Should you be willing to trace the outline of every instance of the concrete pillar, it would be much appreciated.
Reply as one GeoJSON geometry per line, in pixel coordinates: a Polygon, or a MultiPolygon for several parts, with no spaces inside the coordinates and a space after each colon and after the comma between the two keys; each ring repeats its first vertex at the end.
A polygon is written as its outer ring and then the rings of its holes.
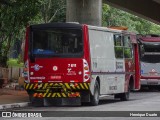
{"type": "Polygon", "coordinates": [[[101,26],[102,20],[102,0],[67,0],[67,9],[66,18],[66,22],[78,22],[82,24],[86,24],[98,26],[101,26]]]}

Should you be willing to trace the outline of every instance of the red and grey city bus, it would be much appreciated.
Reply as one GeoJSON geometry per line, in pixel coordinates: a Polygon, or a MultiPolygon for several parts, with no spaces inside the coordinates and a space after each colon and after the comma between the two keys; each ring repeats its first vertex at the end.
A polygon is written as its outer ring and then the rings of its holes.
{"type": "Polygon", "coordinates": [[[32,25],[28,27],[26,32],[25,51],[24,59],[25,63],[24,73],[25,81],[24,87],[27,91],[31,99],[32,104],[35,99],[50,99],[61,102],[62,105],[69,104],[69,102],[80,105],[83,102],[88,102],[92,105],[98,105],[100,97],[106,95],[113,95],[117,98],[120,98],[122,100],[128,100],[129,96],[130,90],[138,90],[140,87],[140,83],[139,79],[140,75],[139,64],[139,49],[135,34],[127,32],[126,30],[119,30],[103,27],[92,26],[84,24],[66,23],[50,23],[46,24],[32,25]]]}
{"type": "Polygon", "coordinates": [[[146,36],[142,36],[139,38],[140,46],[140,62],[141,68],[140,66],[141,73],[140,82],[142,87],[148,87],[149,89],[153,89],[155,88],[159,90],[160,90],[160,37],[155,35],[144,35],[146,36]]]}

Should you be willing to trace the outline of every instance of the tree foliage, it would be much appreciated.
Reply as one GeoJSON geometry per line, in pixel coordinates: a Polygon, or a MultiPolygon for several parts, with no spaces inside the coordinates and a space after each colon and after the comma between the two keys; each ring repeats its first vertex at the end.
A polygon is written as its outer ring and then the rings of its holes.
{"type": "Polygon", "coordinates": [[[44,0],[41,6],[40,13],[40,14],[42,18],[42,22],[46,23],[55,22],[65,22],[65,18],[66,0],[44,0]]]}
{"type": "MultiPolygon", "coordinates": [[[[14,41],[18,39],[20,40],[24,39],[25,33],[24,35],[25,30],[25,27],[29,24],[47,23],[52,22],[65,22],[66,18],[66,0],[0,0],[0,66],[6,66],[7,56],[11,51],[9,51],[11,46],[14,42],[14,41]]],[[[128,13],[109,6],[110,5],[104,4],[103,5],[103,18],[102,20],[103,26],[127,26],[129,29],[131,31],[142,34],[160,34],[160,26],[157,25],[150,22],[128,13]]]]}
{"type": "Polygon", "coordinates": [[[25,34],[24,36],[25,27],[29,24],[55,22],[64,22],[65,20],[65,11],[66,5],[65,7],[66,1],[67,0],[0,0],[0,66],[7,66],[6,62],[7,60],[7,55],[8,55],[10,51],[9,51],[11,46],[14,41],[18,39],[20,40],[24,39],[25,34]]]}
{"type": "Polygon", "coordinates": [[[102,16],[103,16],[102,20],[103,26],[124,26],[128,27],[129,30],[133,32],[135,32],[141,34],[160,34],[160,26],[157,25],[141,18],[128,13],[123,11],[109,6],[110,5],[104,4],[103,5],[103,11],[102,16]]]}
{"type": "Polygon", "coordinates": [[[7,60],[7,56],[12,43],[16,38],[21,39],[24,35],[20,34],[24,27],[27,25],[28,21],[29,21],[37,15],[37,13],[39,6],[39,0],[29,1],[31,0],[2,0],[4,1],[0,1],[0,66],[4,66],[5,67],[7,66],[6,62],[7,60]]]}

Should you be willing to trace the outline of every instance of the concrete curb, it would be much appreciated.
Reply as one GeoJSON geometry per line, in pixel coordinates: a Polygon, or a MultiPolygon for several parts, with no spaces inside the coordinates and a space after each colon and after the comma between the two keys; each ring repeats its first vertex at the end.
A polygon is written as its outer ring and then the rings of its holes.
{"type": "Polygon", "coordinates": [[[22,103],[18,103],[6,104],[0,105],[0,110],[3,110],[13,108],[18,108],[25,107],[29,106],[30,103],[28,102],[24,102],[22,103]]]}

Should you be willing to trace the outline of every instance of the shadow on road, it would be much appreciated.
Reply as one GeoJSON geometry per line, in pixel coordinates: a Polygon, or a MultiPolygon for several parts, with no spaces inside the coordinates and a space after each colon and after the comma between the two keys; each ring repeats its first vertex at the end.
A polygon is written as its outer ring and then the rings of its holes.
{"type": "Polygon", "coordinates": [[[108,104],[121,102],[124,102],[118,99],[103,99],[105,100],[100,100],[99,105],[108,104]]]}
{"type": "MultiPolygon", "coordinates": [[[[136,91],[136,92],[160,92],[160,89],[156,88],[156,87],[150,87],[148,88],[148,87],[142,87],[139,91],[136,91]]],[[[134,92],[135,92],[135,91],[134,92]]]]}
{"type": "MultiPolygon", "coordinates": [[[[112,98],[106,98],[108,97],[104,98],[99,101],[99,105],[112,104],[113,103],[114,105],[114,103],[127,102],[127,101],[122,101],[119,99],[118,98],[114,99],[114,97],[112,98]]],[[[83,103],[82,106],[92,106],[88,103],[83,103]]],[[[129,101],[133,101],[137,99],[135,99],[131,98],[129,101]]]]}

